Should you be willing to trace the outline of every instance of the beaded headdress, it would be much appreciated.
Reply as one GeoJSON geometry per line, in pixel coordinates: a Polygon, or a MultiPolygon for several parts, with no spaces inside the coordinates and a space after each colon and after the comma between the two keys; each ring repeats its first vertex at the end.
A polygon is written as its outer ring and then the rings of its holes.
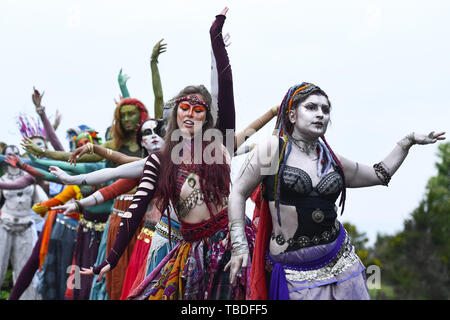
{"type": "Polygon", "coordinates": [[[178,103],[185,101],[191,104],[192,105],[201,105],[203,106],[210,111],[210,107],[207,103],[200,99],[196,96],[192,94],[176,99],[175,102],[176,104],[180,104],[178,103]]]}
{"type": "Polygon", "coordinates": [[[36,119],[27,115],[23,114],[22,113],[19,117],[18,122],[19,129],[21,134],[23,138],[30,138],[39,137],[45,140],[46,140],[46,133],[39,119],[36,120],[36,119]]]}

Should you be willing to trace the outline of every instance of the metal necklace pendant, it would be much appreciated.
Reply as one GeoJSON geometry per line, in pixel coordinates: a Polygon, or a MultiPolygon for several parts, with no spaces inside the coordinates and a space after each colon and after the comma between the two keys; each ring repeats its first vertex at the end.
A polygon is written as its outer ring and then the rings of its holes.
{"type": "Polygon", "coordinates": [[[195,176],[193,173],[189,175],[187,179],[188,185],[192,188],[194,188],[196,184],[195,176]]]}

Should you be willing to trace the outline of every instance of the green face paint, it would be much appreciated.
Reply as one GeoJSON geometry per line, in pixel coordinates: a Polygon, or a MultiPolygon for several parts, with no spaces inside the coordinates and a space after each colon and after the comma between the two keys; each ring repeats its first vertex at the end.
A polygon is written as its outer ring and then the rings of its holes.
{"type": "Polygon", "coordinates": [[[140,118],[140,112],[138,107],[134,105],[123,105],[120,110],[121,125],[124,131],[129,132],[133,132],[139,127],[141,119],[140,118]]]}

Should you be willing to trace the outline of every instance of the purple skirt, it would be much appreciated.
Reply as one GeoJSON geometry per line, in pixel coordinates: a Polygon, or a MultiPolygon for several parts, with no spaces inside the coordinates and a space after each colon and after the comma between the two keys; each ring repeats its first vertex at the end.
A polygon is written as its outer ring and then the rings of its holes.
{"type": "Polygon", "coordinates": [[[271,278],[269,295],[270,299],[291,300],[364,300],[370,299],[365,276],[365,268],[358,256],[345,229],[340,224],[340,234],[336,240],[328,244],[314,246],[275,255],[267,254],[266,258],[271,270],[271,278]]]}

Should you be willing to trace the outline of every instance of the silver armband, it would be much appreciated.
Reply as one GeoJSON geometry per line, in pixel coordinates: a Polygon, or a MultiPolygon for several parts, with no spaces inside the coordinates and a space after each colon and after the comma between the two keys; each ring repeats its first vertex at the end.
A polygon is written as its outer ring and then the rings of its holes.
{"type": "Polygon", "coordinates": [[[229,229],[231,242],[232,256],[237,256],[239,255],[248,254],[249,252],[248,244],[245,232],[245,221],[241,219],[235,219],[228,222],[229,229]]]}
{"type": "Polygon", "coordinates": [[[415,143],[414,131],[406,136],[397,143],[404,151],[409,151],[410,147],[415,143]]]}

